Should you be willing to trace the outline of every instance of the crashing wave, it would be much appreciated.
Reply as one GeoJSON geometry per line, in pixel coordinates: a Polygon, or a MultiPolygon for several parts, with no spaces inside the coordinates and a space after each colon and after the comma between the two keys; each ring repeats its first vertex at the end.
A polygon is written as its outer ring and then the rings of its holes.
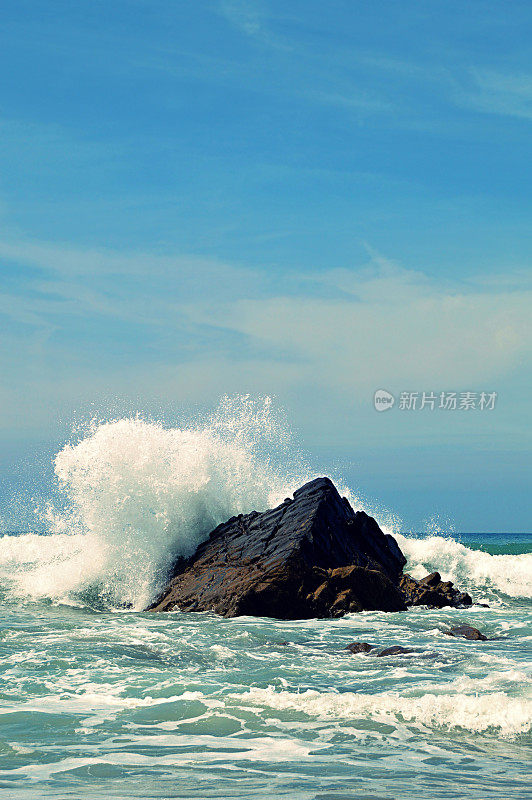
{"type": "Polygon", "coordinates": [[[497,731],[500,735],[511,737],[532,731],[532,699],[512,697],[503,692],[490,692],[483,694],[470,694],[458,693],[444,694],[402,695],[396,692],[386,691],[375,694],[324,692],[309,690],[301,692],[280,691],[269,687],[265,689],[252,688],[246,693],[231,695],[234,699],[249,705],[258,706],[268,710],[301,712],[309,716],[324,719],[348,719],[367,717],[377,721],[395,724],[412,723],[429,728],[438,727],[479,732],[497,731]]]}
{"type": "Polygon", "coordinates": [[[411,572],[415,578],[436,570],[440,572],[444,580],[451,580],[462,588],[481,590],[494,590],[516,598],[532,598],[532,553],[516,555],[494,555],[478,550],[473,550],[454,540],[440,536],[431,536],[421,539],[395,534],[398,543],[408,561],[406,571],[411,572]]]}
{"type": "MultiPolygon", "coordinates": [[[[246,397],[224,398],[218,410],[205,420],[178,427],[166,427],[158,422],[130,418],[93,424],[82,439],[63,448],[55,457],[55,471],[65,502],[61,508],[49,506],[46,517],[50,535],[5,536],[0,538],[0,587],[15,597],[111,607],[144,608],[158,591],[174,558],[191,554],[215,526],[234,515],[273,507],[299,486],[315,476],[288,447],[290,436],[286,424],[278,419],[268,398],[259,402],[246,397]]],[[[532,555],[490,555],[437,535],[415,540],[392,531],[408,560],[407,569],[418,577],[436,569],[463,588],[498,591],[513,597],[532,597],[532,555]]],[[[362,505],[347,489],[341,488],[356,509],[362,505]]]]}

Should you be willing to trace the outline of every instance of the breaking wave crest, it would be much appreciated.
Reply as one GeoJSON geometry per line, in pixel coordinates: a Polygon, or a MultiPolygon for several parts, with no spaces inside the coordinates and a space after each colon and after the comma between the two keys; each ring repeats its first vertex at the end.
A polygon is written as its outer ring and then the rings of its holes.
{"type": "Polygon", "coordinates": [[[170,562],[178,555],[189,555],[216,525],[235,514],[264,509],[279,502],[307,476],[286,465],[282,471],[272,466],[270,452],[286,449],[289,434],[286,426],[275,417],[269,399],[255,401],[246,396],[234,399],[224,398],[218,410],[206,420],[178,428],[168,428],[159,423],[135,418],[92,424],[88,433],[78,442],[65,446],[55,458],[55,471],[67,508],[48,507],[45,514],[51,536],[32,535],[2,537],[0,552],[0,577],[12,594],[33,599],[46,598],[66,602],[97,602],[139,608],[145,607],[164,578],[170,562]]]}
{"type": "Polygon", "coordinates": [[[489,592],[494,590],[511,597],[532,598],[532,552],[516,555],[492,555],[483,551],[471,549],[454,540],[440,536],[430,536],[426,538],[410,538],[400,534],[395,534],[398,543],[408,561],[406,569],[416,577],[421,577],[435,570],[439,571],[445,580],[453,580],[459,587],[489,592]]]}
{"type": "Polygon", "coordinates": [[[351,692],[321,692],[309,689],[303,692],[280,691],[270,687],[266,689],[252,688],[248,692],[232,696],[242,702],[270,710],[298,712],[321,719],[353,719],[368,717],[381,722],[394,723],[412,723],[429,728],[436,727],[465,730],[478,733],[491,731],[510,737],[529,732],[532,728],[532,700],[510,696],[503,692],[491,692],[483,694],[429,694],[405,696],[393,691],[382,692],[377,695],[351,692]]]}

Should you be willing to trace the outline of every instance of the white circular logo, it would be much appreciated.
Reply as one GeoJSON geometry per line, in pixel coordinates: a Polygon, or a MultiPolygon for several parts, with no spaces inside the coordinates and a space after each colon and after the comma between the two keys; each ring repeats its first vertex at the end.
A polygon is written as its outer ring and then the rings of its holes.
{"type": "Polygon", "coordinates": [[[395,400],[394,396],[389,392],[383,389],[375,390],[374,397],[374,406],[377,411],[385,411],[390,409],[393,407],[395,400]]]}

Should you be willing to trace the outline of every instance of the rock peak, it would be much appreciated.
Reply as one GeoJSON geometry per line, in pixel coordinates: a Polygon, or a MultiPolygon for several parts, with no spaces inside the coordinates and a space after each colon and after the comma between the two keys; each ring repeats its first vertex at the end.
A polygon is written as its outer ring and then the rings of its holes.
{"type": "Polygon", "coordinates": [[[299,488],[294,493],[294,499],[303,495],[326,490],[331,490],[339,496],[336,488],[330,478],[325,476],[315,478],[309,481],[299,488]]]}
{"type": "Polygon", "coordinates": [[[335,616],[350,610],[402,610],[407,606],[397,586],[398,579],[406,562],[393,537],[384,534],[374,519],[363,512],[354,512],[346,498],[341,498],[330,478],[319,476],[294,492],[293,500],[261,513],[254,512],[233,518],[217,527],[191,558],[177,562],[170,582],[159,599],[149,610],[211,610],[226,616],[250,614],[284,618],[301,618],[335,616]]]}

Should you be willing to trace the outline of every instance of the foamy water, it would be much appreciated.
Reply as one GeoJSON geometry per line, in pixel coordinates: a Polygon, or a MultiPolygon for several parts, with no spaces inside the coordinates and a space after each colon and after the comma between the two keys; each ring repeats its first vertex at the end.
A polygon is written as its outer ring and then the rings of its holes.
{"type": "Polygon", "coordinates": [[[435,570],[440,572],[444,580],[451,580],[464,587],[478,592],[494,590],[510,597],[532,598],[532,553],[492,555],[478,550],[473,550],[449,537],[435,536],[424,538],[413,538],[398,534],[394,534],[398,543],[408,562],[406,569],[415,577],[419,578],[435,570]]]}
{"type": "Polygon", "coordinates": [[[233,696],[243,703],[248,703],[272,712],[288,710],[301,712],[307,716],[325,720],[332,719],[350,720],[368,718],[395,726],[411,722],[421,727],[432,728],[461,729],[472,732],[493,731],[509,736],[529,732],[532,728],[532,694],[527,698],[509,697],[505,692],[488,692],[482,695],[457,693],[443,694],[428,693],[418,696],[391,691],[381,692],[376,696],[350,692],[335,693],[312,690],[297,692],[277,691],[273,688],[253,688],[246,693],[233,696]]]}
{"type": "Polygon", "coordinates": [[[47,598],[64,602],[78,602],[79,597],[98,596],[112,605],[129,605],[141,610],[157,592],[175,555],[190,555],[215,526],[236,514],[265,509],[277,504],[309,477],[294,460],[286,459],[283,469],[273,469],[267,452],[289,435],[272,413],[269,400],[258,403],[242,397],[237,402],[226,399],[216,413],[200,423],[195,422],[179,428],[140,419],[126,419],[92,424],[84,438],[63,448],[55,457],[55,472],[66,503],[58,509],[50,504],[43,515],[51,535],[46,537],[27,535],[6,543],[0,554],[0,576],[19,597],[47,598]]]}
{"type": "MultiPolygon", "coordinates": [[[[45,509],[49,535],[0,536],[0,589],[2,593],[0,656],[4,690],[0,697],[0,787],[14,800],[81,797],[85,799],[284,797],[308,800],[354,797],[397,800],[430,791],[431,799],[446,798],[459,777],[461,799],[525,798],[528,787],[523,765],[532,730],[531,554],[507,537],[507,551],[496,556],[445,535],[420,538],[395,534],[414,576],[436,569],[472,594],[474,600],[489,600],[490,608],[415,610],[393,614],[367,612],[338,619],[288,622],[247,618],[226,620],[207,614],[152,614],[140,612],[157,589],[173,556],[190,553],[215,525],[236,513],[273,506],[312,475],[290,449],[288,433],[272,412],[269,401],[227,400],[209,418],[176,427],[138,418],[95,423],[58,453],[54,464],[63,501],[45,509]],[[451,625],[466,622],[480,628],[490,637],[487,642],[469,642],[444,635],[451,625]],[[414,650],[410,655],[378,658],[379,649],[400,643],[414,650]],[[371,654],[351,655],[344,647],[356,639],[376,645],[371,654]]],[[[355,508],[361,507],[353,493],[348,494],[355,508]]]]}

